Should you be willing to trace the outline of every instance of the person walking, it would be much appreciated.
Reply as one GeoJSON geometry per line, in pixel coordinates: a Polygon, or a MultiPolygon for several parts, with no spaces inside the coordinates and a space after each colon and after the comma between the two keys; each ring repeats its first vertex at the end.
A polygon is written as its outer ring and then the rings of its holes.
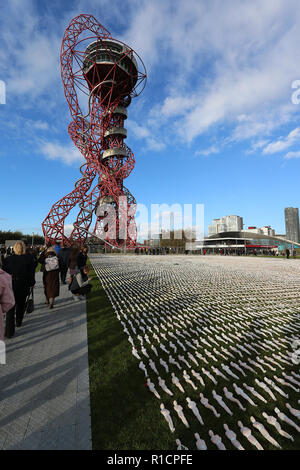
{"type": "Polygon", "coordinates": [[[68,266],[71,249],[70,247],[62,246],[62,247],[58,253],[58,257],[60,265],[60,272],[61,280],[62,284],[66,284],[66,277],[68,269],[68,266]]]}
{"type": "Polygon", "coordinates": [[[71,249],[69,257],[68,266],[70,270],[70,274],[71,278],[77,271],[78,273],[78,258],[80,251],[78,247],[76,246],[75,246],[71,249]]]}
{"type": "Polygon", "coordinates": [[[0,266],[2,266],[3,265],[6,253],[6,251],[5,247],[2,247],[0,253],[1,253],[0,256],[0,266]]]}
{"type": "Polygon", "coordinates": [[[3,315],[13,308],[15,304],[15,300],[12,285],[12,279],[11,275],[0,269],[0,341],[4,341],[4,326],[3,315]]]}
{"type": "Polygon", "coordinates": [[[290,255],[290,251],[287,247],[286,249],[286,257],[288,260],[290,255]]]}
{"type": "Polygon", "coordinates": [[[35,268],[35,270],[38,265],[38,262],[36,252],[34,249],[34,248],[31,247],[26,249],[26,254],[32,256],[33,260],[34,260],[35,268]]]}
{"type": "Polygon", "coordinates": [[[13,248],[14,254],[4,259],[3,270],[12,276],[12,283],[15,300],[15,306],[6,313],[6,322],[5,337],[13,337],[15,330],[15,321],[18,328],[22,325],[25,309],[26,299],[30,290],[35,284],[35,263],[33,258],[30,254],[26,254],[26,248],[24,242],[20,241],[15,244],[13,248]]]}
{"type": "Polygon", "coordinates": [[[60,285],[59,278],[60,268],[59,259],[57,256],[54,248],[50,246],[47,250],[45,254],[44,262],[42,266],[42,270],[44,274],[43,278],[44,286],[44,291],[46,299],[46,303],[48,304],[50,309],[53,309],[54,305],[54,299],[59,296],[60,285]]]}
{"type": "Polygon", "coordinates": [[[87,255],[87,247],[83,246],[80,250],[79,254],[78,255],[77,262],[77,266],[79,270],[85,267],[86,265],[88,256],[87,255]]]}
{"type": "Polygon", "coordinates": [[[56,242],[56,243],[53,248],[54,248],[54,249],[56,253],[57,256],[58,254],[61,249],[60,243],[58,242],[56,242]]]}

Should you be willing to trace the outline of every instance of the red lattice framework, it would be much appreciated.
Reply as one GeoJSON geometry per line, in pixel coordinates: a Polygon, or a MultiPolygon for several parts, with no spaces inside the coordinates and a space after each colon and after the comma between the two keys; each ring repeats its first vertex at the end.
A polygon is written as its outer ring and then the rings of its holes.
{"type": "Polygon", "coordinates": [[[75,184],[74,190],[55,203],[42,224],[46,243],[63,242],[66,246],[75,243],[85,244],[88,235],[104,239],[107,244],[117,247],[134,247],[136,242],[136,227],[134,219],[136,201],[128,189],[124,187],[123,181],[131,172],[135,163],[134,155],[124,142],[127,134],[124,124],[131,98],[138,95],[144,87],[146,82],[145,68],[141,59],[129,46],[112,38],[111,34],[92,15],[80,15],[72,20],[65,32],[61,48],[61,73],[65,94],[73,121],[68,126],[69,136],[87,161],[79,168],[82,176],[75,184]],[[78,203],[79,211],[70,236],[66,236],[64,232],[65,219],[78,203]],[[80,107],[77,93],[88,95],[88,112],[84,115],[80,107]],[[96,219],[94,229],[90,228],[95,215],[96,219]],[[91,188],[95,179],[97,183],[91,188]]]}

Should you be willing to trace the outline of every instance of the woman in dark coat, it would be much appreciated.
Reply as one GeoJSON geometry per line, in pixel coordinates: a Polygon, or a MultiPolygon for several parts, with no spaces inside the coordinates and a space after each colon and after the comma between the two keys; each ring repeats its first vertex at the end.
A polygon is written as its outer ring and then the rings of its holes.
{"type": "Polygon", "coordinates": [[[80,253],[80,249],[76,246],[73,246],[71,250],[68,262],[68,266],[70,270],[70,276],[73,276],[77,271],[78,273],[78,258],[80,253]]]}
{"type": "Polygon", "coordinates": [[[17,327],[21,327],[24,315],[26,299],[29,293],[31,287],[35,286],[35,265],[34,258],[29,254],[25,254],[26,249],[24,242],[18,242],[13,246],[14,254],[4,259],[3,270],[12,275],[12,282],[15,299],[15,307],[10,310],[6,315],[6,325],[5,336],[9,338],[13,336],[15,331],[15,315],[16,317],[16,323],[17,327]]]}
{"type": "Polygon", "coordinates": [[[86,248],[85,246],[81,248],[77,258],[77,265],[79,270],[84,268],[86,266],[87,262],[87,257],[88,259],[87,252],[87,246],[86,248]]]}
{"type": "Polygon", "coordinates": [[[39,261],[42,265],[43,276],[44,290],[45,295],[46,299],[46,302],[51,310],[54,306],[54,298],[59,297],[59,291],[60,285],[59,278],[60,268],[59,259],[57,256],[54,248],[52,247],[47,249],[46,253],[40,256],[39,261]]]}

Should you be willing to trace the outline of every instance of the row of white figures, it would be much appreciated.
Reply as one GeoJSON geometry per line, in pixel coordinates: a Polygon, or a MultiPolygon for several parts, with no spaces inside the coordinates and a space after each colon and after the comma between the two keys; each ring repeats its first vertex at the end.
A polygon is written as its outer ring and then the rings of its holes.
{"type": "MultiPolygon", "coordinates": [[[[259,422],[251,415],[250,420],[254,428],[255,428],[261,433],[263,437],[276,447],[280,447],[277,441],[271,436],[262,423],[259,422]]],[[[263,411],[262,416],[266,419],[267,423],[273,425],[279,434],[284,437],[293,441],[293,437],[283,430],[275,417],[267,415],[267,413],[263,411]]],[[[251,429],[244,426],[242,422],[238,421],[241,432],[258,450],[263,450],[262,446],[252,434],[251,429]]],[[[196,404],[188,397],[186,398],[188,405],[202,426],[204,423],[196,404]]],[[[169,425],[171,432],[175,432],[175,428],[171,418],[169,410],[165,408],[164,404],[160,404],[161,412],[167,421],[169,425]]],[[[296,429],[300,433],[300,428],[289,418],[277,408],[274,409],[280,419],[296,429]]],[[[189,427],[186,417],[184,415],[182,406],[178,405],[177,401],[173,402],[174,409],[185,426],[189,427]]],[[[207,399],[204,398],[202,394],[200,394],[202,404],[206,407],[210,409],[216,414],[216,410],[209,404],[207,399]]],[[[296,410],[287,404],[287,406],[299,420],[300,410],[296,410]]],[[[221,406],[222,398],[213,391],[214,396],[221,406]]],[[[234,435],[230,434],[234,441],[235,440],[234,435]]],[[[227,425],[226,431],[230,432],[227,425]]],[[[240,445],[239,443],[236,445],[237,449],[240,445]]]]}
{"type": "Polygon", "coordinates": [[[256,336],[257,336],[257,335],[256,334],[256,336]]]}
{"type": "MultiPolygon", "coordinates": [[[[265,378],[265,379],[272,387],[274,389],[283,396],[288,397],[288,394],[285,394],[272,380],[265,378]]],[[[275,399],[275,397],[271,390],[264,383],[257,381],[258,385],[262,387],[271,397],[271,398],[275,399]]],[[[205,373],[211,380],[215,381],[215,380],[208,371],[206,371],[203,367],[202,369],[203,373],[205,373]]],[[[152,362],[151,360],[150,365],[158,374],[158,372],[153,361],[152,362]]],[[[165,367],[168,372],[168,366],[160,358],[160,363],[165,366],[165,367]]],[[[276,376],[277,381],[279,381],[284,384],[288,384],[287,382],[282,379],[281,380],[277,377],[276,376]]],[[[225,366],[222,367],[226,370],[229,375],[232,375],[231,371],[225,366]]],[[[135,349],[133,347],[133,353],[138,359],[139,357],[135,349]]],[[[218,369],[214,368],[215,374],[220,375],[218,369]]],[[[231,362],[231,365],[236,367],[234,368],[238,368],[240,367],[231,362]]],[[[264,398],[260,396],[260,398],[263,402],[264,398]]],[[[255,390],[252,390],[254,395],[255,394],[255,390]]],[[[288,377],[294,380],[296,380],[292,377],[288,377]]],[[[290,384],[289,384],[292,388],[294,386],[290,384]]],[[[193,383],[193,386],[196,390],[196,388],[193,383]]],[[[222,378],[225,378],[224,374],[222,378]]],[[[298,384],[297,380],[295,382],[298,384]]],[[[145,373],[146,375],[146,370],[145,373]]]]}
{"type": "MultiPolygon", "coordinates": [[[[232,377],[236,379],[240,379],[232,371],[229,367],[222,364],[222,368],[232,377]]],[[[240,365],[245,369],[250,370],[253,374],[256,371],[246,363],[239,360],[240,365]]],[[[231,361],[230,365],[237,370],[244,376],[246,375],[239,365],[231,361]]],[[[182,368],[178,362],[170,355],[169,358],[169,363],[177,366],[179,370],[182,368]]],[[[211,373],[204,368],[202,368],[202,372],[210,378],[216,384],[216,380],[211,374],[211,373]]],[[[229,379],[223,375],[218,369],[212,366],[212,370],[214,371],[216,375],[220,375],[225,381],[229,379]]],[[[270,382],[274,390],[278,391],[281,395],[285,396],[283,391],[279,387],[276,389],[276,384],[274,382],[270,382]]],[[[265,371],[259,363],[250,359],[249,358],[249,362],[255,366],[261,368],[263,372],[265,371]]],[[[165,361],[160,358],[159,360],[168,373],[169,367],[165,361]]],[[[190,369],[191,367],[184,357],[179,355],[179,360],[185,363],[190,369]]],[[[196,354],[203,362],[207,362],[205,358],[196,350],[196,354]]],[[[188,352],[188,356],[190,360],[195,360],[194,356],[188,352]]],[[[142,348],[142,351],[146,357],[149,357],[145,348],[142,348]]],[[[290,386],[292,386],[282,379],[276,378],[277,381],[281,379],[281,383],[287,384],[290,386]]],[[[157,353],[155,346],[151,345],[151,349],[152,349],[157,353]]],[[[132,353],[136,355],[136,350],[132,353]]],[[[156,367],[152,362],[152,366],[156,367]]],[[[258,361],[263,361],[258,358],[258,361]]],[[[226,349],[222,347],[223,351],[226,349]]],[[[217,356],[217,350],[214,348],[216,352],[217,356]]],[[[198,363],[196,360],[194,362],[198,363]]],[[[294,379],[292,376],[292,380],[294,379]]]]}
{"type": "MultiPolygon", "coordinates": [[[[262,423],[259,422],[251,415],[250,420],[254,428],[258,430],[264,438],[274,446],[278,448],[281,448],[277,441],[271,436],[262,423]]],[[[242,422],[238,420],[238,424],[241,433],[249,442],[259,450],[263,450],[262,446],[257,439],[253,436],[250,428],[244,426],[242,422]]],[[[293,441],[293,437],[284,431],[282,429],[276,418],[269,416],[263,411],[263,416],[266,418],[267,422],[275,427],[280,435],[293,441]]],[[[230,430],[227,424],[223,424],[225,431],[225,435],[238,450],[245,450],[237,439],[237,434],[230,430]]],[[[215,434],[210,429],[209,434],[211,438],[211,442],[217,446],[219,450],[226,450],[225,446],[222,441],[222,439],[219,435],[215,434]]],[[[196,444],[197,450],[207,450],[207,446],[204,440],[200,438],[199,434],[195,432],[196,444]]],[[[176,441],[177,446],[177,450],[188,450],[188,448],[182,445],[178,438],[176,441]]],[[[164,409],[162,403],[161,407],[164,411],[168,411],[164,409]]],[[[171,419],[169,416],[165,419],[171,419]]],[[[175,430],[173,426],[173,432],[175,430]]]]}
{"type": "MultiPolygon", "coordinates": [[[[224,424],[225,435],[231,442],[233,446],[239,450],[245,450],[237,439],[236,433],[229,429],[228,425],[224,424]]],[[[220,450],[227,450],[223,442],[222,443],[222,438],[218,434],[214,434],[212,430],[209,430],[209,434],[211,442],[220,450]]],[[[196,441],[196,448],[199,450],[207,450],[207,446],[204,440],[200,438],[199,432],[194,434],[196,441]]],[[[190,450],[185,446],[183,445],[179,439],[176,439],[177,450],[190,450]]]]}
{"type": "MultiPolygon", "coordinates": [[[[229,367],[222,364],[223,370],[227,372],[227,374],[234,378],[238,379],[239,377],[236,376],[229,367]]],[[[213,377],[211,373],[204,368],[202,368],[202,372],[211,380],[216,384],[217,380],[213,377]]],[[[238,371],[244,376],[246,375],[239,365],[231,361],[230,365],[238,371]]],[[[212,366],[212,370],[213,370],[215,374],[220,376],[225,380],[229,379],[223,375],[216,367],[212,366]]],[[[239,361],[240,365],[245,369],[247,369],[254,373],[256,371],[244,362],[239,361]]],[[[273,389],[278,391],[282,395],[288,397],[279,387],[277,388],[273,381],[268,382],[271,384],[273,389]]],[[[169,367],[165,361],[164,362],[160,357],[159,362],[165,369],[168,373],[169,367]]],[[[169,360],[170,364],[175,364],[180,370],[181,368],[178,362],[176,362],[170,355],[169,360]]],[[[179,360],[184,363],[190,368],[191,368],[190,364],[185,360],[184,356],[179,356],[179,360]]],[[[285,385],[294,387],[292,385],[282,379],[279,379],[276,375],[276,380],[279,381],[285,385]]],[[[188,358],[198,364],[193,355],[188,352],[188,358]]],[[[249,358],[249,362],[250,362],[257,367],[261,368],[261,365],[254,361],[249,358]]],[[[142,351],[145,356],[149,358],[149,356],[145,348],[142,346],[142,351]]],[[[153,361],[150,363],[150,367],[157,371],[157,369],[153,361]]],[[[155,352],[158,357],[157,351],[154,345],[151,345],[151,349],[155,351],[155,352]]],[[[197,356],[203,360],[206,359],[196,351],[197,356]]],[[[138,359],[139,357],[136,351],[133,347],[133,353],[138,359]]],[[[129,338],[129,339],[132,344],[132,338],[129,338]]],[[[142,338],[139,336],[140,340],[142,338]]],[[[265,370],[262,368],[263,372],[265,370]]],[[[294,379],[292,376],[292,380],[294,379]]]]}
{"type": "MultiPolygon", "coordinates": [[[[240,369],[238,365],[232,362],[231,361],[230,365],[238,370],[243,374],[245,373],[240,369]]],[[[265,369],[263,369],[261,365],[254,361],[250,360],[255,366],[261,368],[261,369],[264,373],[265,369]]],[[[194,357],[191,353],[188,353],[190,359],[197,363],[197,362],[194,357]]],[[[216,360],[214,356],[209,352],[205,349],[205,352],[209,354],[214,360],[216,360]]],[[[165,347],[163,345],[159,345],[161,346],[163,350],[167,351],[165,347]]],[[[265,364],[267,364],[261,359],[259,359],[259,361],[265,364]]],[[[229,375],[232,375],[232,371],[228,370],[229,375]]],[[[146,355],[147,354],[144,348],[142,350],[145,354],[146,355]]],[[[188,341],[185,343],[190,345],[192,344],[188,341]]],[[[155,348],[152,344],[152,349],[154,349],[155,348]]],[[[147,338],[150,345],[149,339],[148,336],[147,338]]],[[[156,334],[157,339],[159,339],[159,336],[158,338],[156,334]]],[[[156,349],[155,349],[156,353],[157,355],[157,353],[156,349]]],[[[218,352],[215,349],[216,353],[218,352]]],[[[172,346],[174,346],[173,344],[172,342],[172,346]]],[[[141,338],[140,336],[137,337],[141,338]]],[[[274,369],[273,367],[272,370],[274,369]]]]}
{"type": "MultiPolygon", "coordinates": [[[[228,414],[232,415],[232,412],[223,400],[221,396],[219,395],[213,390],[212,394],[214,398],[219,404],[228,414]]],[[[245,409],[239,400],[235,398],[231,392],[225,387],[223,389],[226,398],[235,403],[245,412],[245,409]]],[[[234,383],[233,384],[236,393],[241,396],[253,406],[257,406],[249,396],[239,387],[234,383]]],[[[209,404],[208,399],[204,397],[202,393],[200,393],[200,400],[203,405],[208,408],[212,410],[216,417],[220,416],[212,405],[209,404]]],[[[243,383],[244,387],[260,400],[266,404],[266,401],[254,388],[247,385],[248,384],[243,383]]],[[[173,397],[173,394],[166,385],[164,380],[159,376],[158,378],[159,382],[159,386],[167,393],[173,397]]],[[[178,387],[181,392],[185,393],[183,388],[178,378],[172,372],[172,382],[178,387]]],[[[157,398],[160,398],[160,396],[156,390],[154,385],[148,377],[147,383],[151,392],[154,393],[157,398]]],[[[256,382],[268,393],[272,393],[268,387],[264,382],[259,382],[256,378],[256,382]]],[[[287,406],[298,418],[297,411],[293,409],[288,403],[287,406]]],[[[146,375],[147,371],[142,361],[140,362],[140,368],[142,368],[146,375]]],[[[187,382],[189,382],[189,377],[184,370],[185,374],[184,377],[187,382]]]]}
{"type": "MultiPolygon", "coordinates": [[[[287,394],[283,394],[285,393],[275,385],[273,381],[269,380],[269,384],[276,390],[281,394],[284,396],[288,397],[288,395],[287,394]]],[[[262,385],[269,394],[270,392],[270,394],[273,399],[274,395],[271,395],[270,390],[266,388],[267,387],[263,384],[259,384],[262,385]]],[[[205,371],[204,369],[202,369],[204,373],[207,373],[209,371],[205,371]]],[[[284,384],[287,383],[283,381],[283,379],[282,378],[281,383],[284,382],[284,384]]],[[[160,360],[160,362],[164,362],[162,361],[160,360]]],[[[266,380],[267,381],[268,381],[267,377],[266,380]]],[[[215,371],[217,372],[216,368],[215,371]]],[[[276,379],[278,379],[277,376],[276,379]]]]}
{"type": "MultiPolygon", "coordinates": [[[[223,316],[224,321],[226,321],[226,315],[220,309],[217,313],[218,317],[213,318],[214,322],[219,323],[214,325],[211,321],[206,322],[204,317],[199,318],[198,325],[204,324],[205,326],[207,335],[204,344],[212,348],[212,343],[217,344],[213,339],[214,337],[216,340],[216,336],[209,338],[210,332],[214,330],[219,332],[219,336],[218,340],[220,340],[219,346],[224,354],[226,354],[226,357],[233,356],[230,351],[235,351],[241,358],[245,357],[244,362],[240,359],[238,361],[239,366],[236,363],[230,362],[230,369],[227,369],[227,373],[232,376],[233,370],[234,369],[240,374],[245,375],[244,371],[251,370],[252,373],[254,373],[256,368],[262,371],[266,371],[268,369],[274,371],[273,365],[280,369],[280,374],[282,370],[283,370],[279,363],[283,364],[285,363],[290,364],[290,359],[289,355],[282,354],[281,350],[282,346],[290,344],[284,340],[286,339],[275,338],[272,334],[272,340],[271,344],[274,345],[274,351],[279,352],[275,355],[273,352],[272,356],[274,359],[266,357],[259,357],[254,361],[252,361],[252,365],[255,369],[250,367],[248,359],[249,359],[248,354],[249,356],[251,350],[255,349],[252,345],[245,342],[242,343],[244,346],[238,348],[232,349],[232,338],[240,337],[237,329],[233,328],[238,333],[238,337],[235,333],[233,335],[225,334],[229,331],[232,331],[230,324],[230,329],[228,331],[228,326],[226,324],[222,324],[221,315],[223,316]],[[226,348],[221,344],[225,342],[227,344],[226,348]],[[221,330],[218,325],[222,325],[221,330]],[[221,333],[222,328],[223,329],[222,334],[221,333]],[[269,361],[272,364],[268,364],[269,361]],[[229,352],[228,347],[230,350],[229,352]],[[276,359],[276,361],[273,360],[276,359]],[[240,369],[237,368],[240,367],[240,369]]],[[[251,325],[252,327],[253,324],[257,326],[257,331],[250,333],[246,332],[249,338],[256,338],[260,341],[255,341],[255,345],[261,352],[261,347],[266,350],[271,351],[270,346],[268,343],[270,337],[268,329],[271,324],[275,325],[274,331],[278,331],[278,333],[282,334],[283,330],[280,325],[279,325],[272,320],[270,322],[268,318],[270,312],[266,312],[267,318],[263,318],[263,322],[261,319],[256,319],[253,321],[250,314],[246,314],[243,309],[236,309],[236,315],[232,316],[232,320],[239,318],[241,322],[239,325],[243,328],[243,324],[245,317],[252,321],[247,322],[247,326],[251,325]],[[262,338],[263,341],[259,343],[262,338]]],[[[295,379],[300,377],[293,375],[296,373],[292,372],[290,376],[283,375],[284,379],[278,376],[278,371],[276,375],[272,376],[272,380],[266,378],[263,380],[267,383],[257,381],[256,383],[257,387],[264,389],[265,392],[268,393],[271,398],[275,397],[273,390],[285,397],[288,398],[288,394],[277,385],[285,386],[296,391],[300,390],[299,389],[300,383],[295,379]],[[278,384],[278,385],[273,381],[275,380],[278,384]],[[278,386],[278,389],[274,388],[278,386]],[[296,380],[296,382],[293,381],[296,380]]],[[[187,347],[193,349],[193,353],[191,353],[187,356],[189,361],[194,362],[198,360],[194,357],[200,358],[203,359],[203,364],[205,361],[205,357],[199,353],[197,354],[195,353],[199,352],[195,350],[192,344],[185,336],[190,336],[187,330],[181,330],[182,326],[182,322],[180,320],[180,316],[182,320],[184,319],[188,320],[187,316],[192,315],[193,309],[188,308],[189,303],[182,302],[177,304],[183,306],[181,307],[186,307],[185,311],[188,311],[188,315],[183,315],[181,316],[178,314],[177,322],[175,317],[174,319],[177,324],[175,338],[176,334],[184,339],[180,342],[183,350],[186,351],[187,347]]],[[[122,314],[122,318],[129,320],[131,313],[127,312],[127,316],[122,309],[123,308],[128,308],[129,306],[132,312],[132,316],[138,310],[145,316],[143,322],[141,317],[141,323],[143,323],[145,327],[148,321],[153,326],[152,320],[146,318],[147,315],[146,312],[148,308],[145,303],[143,308],[140,308],[139,302],[138,304],[137,302],[133,309],[131,304],[131,307],[129,303],[125,305],[124,300],[120,300],[125,298],[128,292],[126,289],[122,289],[122,296],[119,292],[118,299],[119,299],[118,304],[118,309],[122,314]],[[127,318],[128,314],[129,318],[127,318]]],[[[239,386],[238,390],[243,392],[241,396],[249,402],[249,399],[254,403],[250,396],[246,392],[255,397],[260,401],[265,402],[267,401],[258,392],[254,387],[251,387],[244,383],[243,384],[244,391],[239,386]],[[245,394],[248,397],[248,398],[245,398],[245,394]]],[[[220,375],[221,371],[213,366],[207,372],[212,376],[214,380],[217,380],[217,376],[221,377],[225,380],[229,380],[223,373],[223,376],[220,375]],[[212,375],[210,371],[212,371],[214,375],[212,375]]],[[[214,360],[221,353],[215,348],[213,349],[214,355],[209,350],[207,354],[207,349],[201,346],[203,353],[207,355],[210,359],[214,360]]],[[[151,302],[152,306],[151,308],[154,308],[154,305],[157,305],[157,311],[158,309],[157,315],[161,315],[162,311],[167,315],[171,313],[169,308],[163,308],[165,309],[160,308],[159,302],[151,302]]],[[[241,403],[235,398],[233,396],[231,392],[228,392],[228,394],[231,394],[232,401],[236,401],[238,405],[241,409],[244,409],[241,403]]],[[[195,374],[198,374],[198,379],[202,386],[204,383],[202,378],[198,372],[194,374],[192,369],[191,373],[196,379],[195,374]],[[201,379],[203,383],[200,382],[200,378],[201,379]]],[[[219,402],[219,404],[223,409],[223,407],[219,401],[224,399],[220,395],[212,397],[219,402]]],[[[163,380],[159,377],[159,384],[163,390],[165,385],[167,389],[165,382],[160,382],[163,380]]],[[[177,352],[177,346],[172,342],[173,347],[169,344],[169,349],[173,348],[173,351],[177,352]]],[[[279,419],[285,420],[286,418],[291,421],[286,415],[282,416],[283,414],[278,410],[281,415],[281,419],[278,415],[279,419]]],[[[115,291],[111,288],[112,284],[111,282],[109,288],[112,295],[110,300],[113,300],[113,294],[115,291]]],[[[156,356],[158,357],[157,351],[154,345],[152,345],[151,348],[155,353],[156,350],[156,356]]],[[[171,329],[172,327],[172,320],[169,316],[169,321],[165,324],[169,323],[171,329]]],[[[142,352],[147,358],[147,351],[145,347],[142,352]]],[[[147,370],[145,366],[143,368],[141,367],[147,377],[147,370]]],[[[175,359],[174,362],[179,365],[178,369],[181,370],[182,368],[178,362],[175,359]]],[[[213,381],[205,372],[203,369],[202,373],[208,377],[208,379],[213,381]]],[[[294,409],[295,415],[299,420],[297,413],[300,413],[294,409]]],[[[188,379],[189,377],[187,373],[184,373],[185,377],[188,379]]],[[[273,419],[277,421],[276,418],[274,417],[269,417],[272,421],[273,419]]],[[[279,423],[277,422],[277,428],[274,424],[274,427],[278,430],[279,423]]],[[[181,356],[181,363],[183,359],[187,359],[183,356],[181,356]]],[[[161,317],[162,322],[165,322],[165,318],[161,317]]],[[[178,379],[179,385],[178,389],[180,386],[184,390],[178,379]]],[[[164,366],[160,360],[160,364],[167,370],[164,366]]],[[[227,396],[225,392],[225,398],[231,399],[227,396]]],[[[147,339],[145,334],[145,340],[150,344],[147,339]]],[[[190,369],[190,364],[186,361],[186,362],[190,369]]],[[[140,361],[140,366],[143,365],[142,361],[140,361]]],[[[223,302],[223,301],[219,303],[221,307],[223,302]]],[[[157,335],[158,341],[161,338],[157,335]]],[[[171,297],[166,296],[166,300],[171,297]]],[[[214,315],[212,311],[211,319],[214,315]]],[[[198,340],[198,347],[200,347],[200,344],[198,340]]],[[[277,322],[284,321],[279,319],[277,322]]],[[[166,339],[165,333],[164,336],[160,335],[166,339]]],[[[128,296],[129,301],[131,296],[128,296]]],[[[159,329],[157,334],[160,334],[159,329]]],[[[235,392],[239,395],[236,389],[235,392]]],[[[193,344],[197,344],[194,342],[193,340],[193,344]]],[[[145,284],[147,285],[148,280],[145,284]]],[[[294,429],[298,429],[298,426],[297,427],[294,429]]],[[[126,332],[128,335],[128,330],[126,332]]],[[[165,363],[167,367],[169,366],[165,363]]],[[[222,370],[226,373],[224,369],[222,370]]],[[[194,382],[192,383],[196,386],[194,382]]],[[[291,414],[293,413],[289,410],[291,414]]],[[[288,407],[288,404],[285,405],[288,407]]],[[[159,348],[163,350],[163,348],[159,348]]],[[[132,328],[132,321],[131,326],[132,328]]],[[[207,402],[208,405],[208,399],[207,402]]]]}

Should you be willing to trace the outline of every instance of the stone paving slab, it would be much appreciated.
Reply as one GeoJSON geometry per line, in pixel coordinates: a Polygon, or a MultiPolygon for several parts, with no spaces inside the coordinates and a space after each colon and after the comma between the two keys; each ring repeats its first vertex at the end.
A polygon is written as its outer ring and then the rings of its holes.
{"type": "Polygon", "coordinates": [[[86,317],[86,301],[74,302],[65,284],[60,287],[60,297],[56,298],[54,310],[49,310],[44,298],[41,273],[37,273],[35,292],[35,312],[25,316],[22,328],[17,328],[14,338],[6,340],[7,356],[7,365],[0,365],[0,450],[13,449],[42,449],[46,450],[79,449],[92,450],[90,408],[89,379],[86,317]]]}

